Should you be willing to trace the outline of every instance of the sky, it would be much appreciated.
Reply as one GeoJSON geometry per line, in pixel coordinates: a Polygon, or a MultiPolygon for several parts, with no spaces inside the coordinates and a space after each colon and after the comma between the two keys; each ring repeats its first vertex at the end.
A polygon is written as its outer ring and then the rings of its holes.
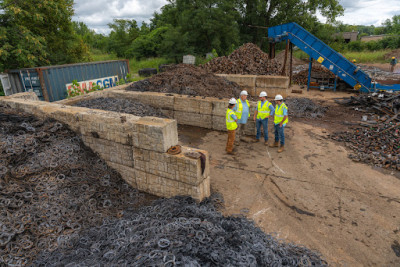
{"type": "MultiPolygon", "coordinates": [[[[165,0],[75,0],[75,15],[73,20],[78,21],[82,21],[97,32],[107,34],[109,31],[107,24],[112,22],[115,19],[135,19],[140,26],[142,21],[149,22],[152,16],[155,11],[159,12],[161,7],[168,2],[165,0]]],[[[390,19],[395,15],[400,15],[400,0],[339,0],[340,4],[345,8],[344,16],[337,18],[345,24],[360,25],[371,25],[380,26],[386,19],[390,19]]],[[[322,17],[320,21],[324,21],[322,17]]]]}

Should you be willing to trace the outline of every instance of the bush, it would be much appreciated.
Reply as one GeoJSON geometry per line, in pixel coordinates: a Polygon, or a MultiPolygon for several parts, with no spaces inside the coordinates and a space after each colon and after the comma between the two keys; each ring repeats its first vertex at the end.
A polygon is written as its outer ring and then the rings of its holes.
{"type": "Polygon", "coordinates": [[[365,44],[360,41],[354,41],[349,43],[348,42],[347,48],[348,50],[353,51],[360,52],[364,50],[365,44]]]}

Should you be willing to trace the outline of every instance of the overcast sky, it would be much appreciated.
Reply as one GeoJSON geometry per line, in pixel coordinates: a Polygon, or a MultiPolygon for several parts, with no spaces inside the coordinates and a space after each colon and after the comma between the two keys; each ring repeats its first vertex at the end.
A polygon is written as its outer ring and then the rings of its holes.
{"type": "MultiPolygon", "coordinates": [[[[142,21],[149,22],[155,11],[160,11],[160,8],[168,2],[165,0],[75,0],[75,15],[73,19],[76,21],[82,21],[99,33],[108,33],[109,29],[107,25],[114,19],[118,18],[127,19],[135,19],[140,25],[142,21]]],[[[337,19],[347,24],[366,25],[372,25],[379,26],[387,19],[393,17],[393,15],[400,15],[400,0],[338,0],[345,9],[345,15],[337,19]]]]}

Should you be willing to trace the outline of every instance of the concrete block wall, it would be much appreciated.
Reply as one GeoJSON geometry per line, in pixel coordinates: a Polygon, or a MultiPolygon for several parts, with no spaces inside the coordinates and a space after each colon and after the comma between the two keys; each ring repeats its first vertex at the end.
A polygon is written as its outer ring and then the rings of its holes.
{"type": "Polygon", "coordinates": [[[235,82],[241,86],[243,90],[247,90],[250,95],[254,96],[258,96],[261,91],[266,91],[269,96],[273,97],[277,94],[281,94],[284,98],[288,96],[289,81],[289,77],[283,76],[274,76],[252,75],[225,74],[215,74],[218,76],[223,77],[230,81],[235,82]]]}
{"type": "Polygon", "coordinates": [[[117,170],[128,183],[138,189],[158,196],[167,197],[178,195],[189,195],[198,200],[202,200],[210,195],[209,160],[209,152],[186,147],[182,147],[182,153],[177,155],[170,155],[165,152],[178,143],[177,124],[176,120],[147,117],[139,117],[127,114],[69,106],[41,101],[30,100],[29,96],[15,98],[9,97],[0,97],[0,104],[29,113],[41,118],[53,118],[68,125],[73,130],[81,135],[83,142],[105,160],[109,166],[117,170]],[[191,151],[201,152],[205,157],[204,171],[202,168],[201,160],[188,157],[183,153],[191,151]]]}
{"type": "MultiPolygon", "coordinates": [[[[108,97],[120,98],[140,101],[141,102],[161,109],[170,118],[174,118],[179,124],[193,126],[222,131],[226,131],[226,124],[225,119],[227,107],[227,100],[223,100],[215,98],[205,97],[190,97],[185,95],[150,92],[137,92],[117,90],[108,93],[108,97]]],[[[252,118],[256,108],[256,102],[250,102],[250,110],[251,116],[248,121],[245,133],[248,135],[255,135],[255,123],[252,118]]]]}

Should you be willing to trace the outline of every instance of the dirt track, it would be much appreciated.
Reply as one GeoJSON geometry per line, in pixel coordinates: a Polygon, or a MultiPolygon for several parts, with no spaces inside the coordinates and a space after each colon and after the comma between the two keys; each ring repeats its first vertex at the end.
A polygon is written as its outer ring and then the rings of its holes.
{"type": "MultiPolygon", "coordinates": [[[[257,224],[267,232],[275,232],[278,237],[319,250],[329,263],[334,266],[395,266],[400,264],[400,257],[396,256],[394,250],[399,249],[395,244],[400,240],[400,179],[392,174],[385,174],[365,164],[353,162],[347,158],[346,148],[336,143],[327,137],[331,130],[337,128],[346,111],[344,109],[335,119],[333,114],[321,120],[322,128],[317,121],[291,121],[286,130],[287,143],[285,152],[279,155],[275,149],[266,147],[261,143],[243,143],[237,148],[238,154],[233,157],[225,154],[226,134],[221,132],[196,130],[186,127],[180,129],[180,140],[185,144],[194,139],[190,144],[211,152],[211,160],[212,190],[223,194],[226,205],[224,213],[229,214],[241,213],[255,220],[257,224]]],[[[332,103],[328,94],[322,97],[326,103],[332,103]]],[[[345,119],[353,120],[357,119],[357,115],[350,115],[345,119]]],[[[333,106],[330,112],[339,111],[341,107],[333,106]]],[[[270,128],[270,140],[274,137],[270,128]]]]}

